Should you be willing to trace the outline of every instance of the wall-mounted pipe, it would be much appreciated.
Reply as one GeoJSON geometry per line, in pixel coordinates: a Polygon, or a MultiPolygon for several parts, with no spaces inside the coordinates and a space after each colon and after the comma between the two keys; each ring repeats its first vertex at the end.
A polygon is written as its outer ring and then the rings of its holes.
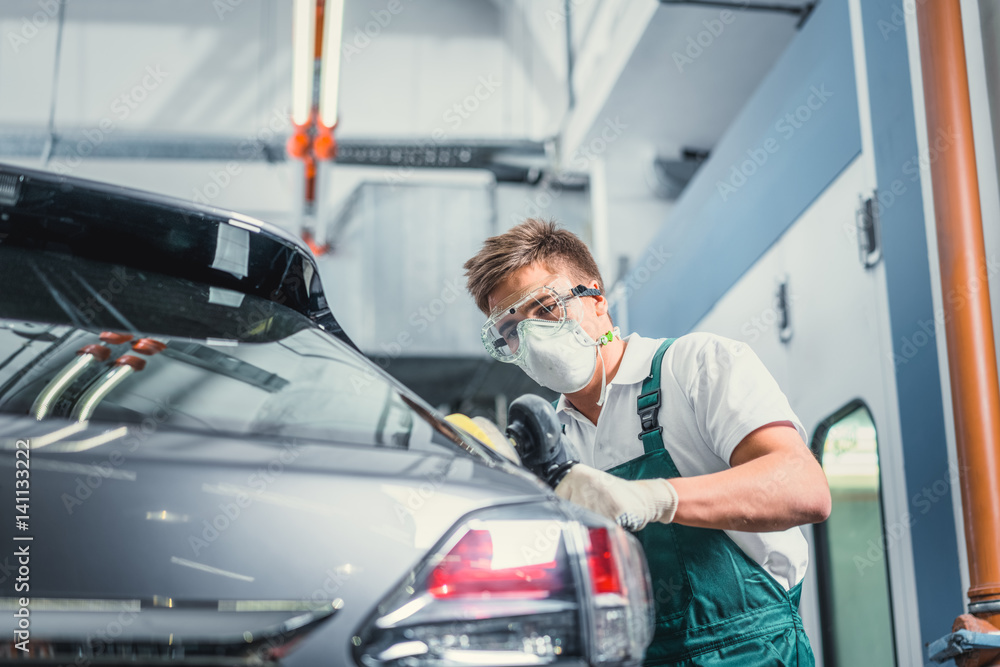
{"type": "Polygon", "coordinates": [[[958,0],[940,0],[916,3],[928,137],[935,137],[944,132],[955,138],[953,145],[938,153],[930,165],[945,316],[945,324],[970,579],[970,611],[995,626],[1000,626],[1000,521],[1000,393],[987,279],[986,262],[960,6],[958,0]]]}

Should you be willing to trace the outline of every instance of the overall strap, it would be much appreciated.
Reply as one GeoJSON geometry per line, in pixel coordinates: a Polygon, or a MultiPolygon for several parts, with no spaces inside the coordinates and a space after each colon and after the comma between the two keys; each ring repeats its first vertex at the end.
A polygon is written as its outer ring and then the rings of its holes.
{"type": "Polygon", "coordinates": [[[663,341],[653,357],[649,374],[643,382],[637,401],[637,412],[640,420],[641,428],[638,438],[642,441],[645,453],[649,454],[663,449],[663,443],[658,418],[658,414],[661,402],[660,384],[662,360],[664,354],[669,347],[676,339],[670,338],[663,341]]]}

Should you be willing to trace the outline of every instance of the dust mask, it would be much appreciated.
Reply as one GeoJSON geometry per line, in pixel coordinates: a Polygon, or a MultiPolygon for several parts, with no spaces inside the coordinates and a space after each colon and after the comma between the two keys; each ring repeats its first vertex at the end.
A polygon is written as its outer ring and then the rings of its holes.
{"type": "MultiPolygon", "coordinates": [[[[521,323],[529,325],[519,327],[520,343],[525,349],[523,356],[516,362],[526,374],[539,384],[562,394],[578,392],[586,386],[595,374],[600,346],[610,343],[618,329],[609,332],[596,341],[589,337],[577,321],[569,321],[564,323],[535,321],[521,323]]],[[[598,405],[603,404],[606,394],[606,374],[602,356],[602,390],[598,405]]]]}

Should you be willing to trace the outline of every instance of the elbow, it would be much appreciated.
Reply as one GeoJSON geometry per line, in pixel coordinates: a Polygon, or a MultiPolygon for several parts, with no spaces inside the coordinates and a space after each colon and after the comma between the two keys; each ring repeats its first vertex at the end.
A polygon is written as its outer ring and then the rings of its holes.
{"type": "Polygon", "coordinates": [[[787,517],[788,521],[784,528],[824,522],[829,518],[832,506],[831,493],[824,475],[820,480],[814,480],[807,484],[803,483],[793,488],[789,488],[789,493],[794,495],[788,496],[787,517]]]}
{"type": "Polygon", "coordinates": [[[801,477],[799,488],[799,506],[802,520],[800,525],[822,523],[828,519],[832,510],[832,500],[828,480],[823,470],[818,465],[814,465],[808,472],[801,477]]]}
{"type": "Polygon", "coordinates": [[[816,486],[810,493],[810,497],[804,508],[805,520],[803,523],[808,523],[812,524],[824,522],[829,518],[832,508],[832,500],[828,485],[824,479],[821,484],[816,486]]]}

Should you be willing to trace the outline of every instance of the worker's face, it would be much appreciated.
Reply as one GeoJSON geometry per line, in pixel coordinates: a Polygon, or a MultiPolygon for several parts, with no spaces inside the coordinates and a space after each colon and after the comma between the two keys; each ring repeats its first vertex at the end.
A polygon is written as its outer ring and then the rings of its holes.
{"type": "MultiPolygon", "coordinates": [[[[560,266],[551,266],[536,262],[511,273],[488,295],[488,306],[491,312],[499,304],[513,294],[521,292],[542,282],[548,277],[554,274],[565,276],[573,286],[583,284],[588,287],[599,288],[597,281],[589,281],[574,275],[560,266]]],[[[610,321],[607,317],[607,301],[603,295],[595,297],[580,297],[580,323],[584,330],[594,339],[604,334],[610,327],[610,321]]]]}

